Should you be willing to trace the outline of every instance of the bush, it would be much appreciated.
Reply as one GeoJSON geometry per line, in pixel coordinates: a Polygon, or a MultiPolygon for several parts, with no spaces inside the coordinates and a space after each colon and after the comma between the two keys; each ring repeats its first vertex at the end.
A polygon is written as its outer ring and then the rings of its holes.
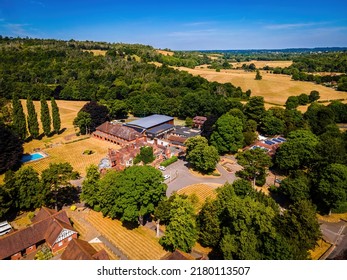
{"type": "Polygon", "coordinates": [[[166,167],[173,163],[177,161],[179,159],[175,156],[172,157],[162,162],[160,165],[166,167]]]}
{"type": "Polygon", "coordinates": [[[99,212],[101,211],[101,207],[99,205],[95,205],[93,209],[94,211],[99,212]]]}
{"type": "Polygon", "coordinates": [[[27,216],[30,220],[35,216],[34,212],[29,212],[27,215],[27,216]]]}

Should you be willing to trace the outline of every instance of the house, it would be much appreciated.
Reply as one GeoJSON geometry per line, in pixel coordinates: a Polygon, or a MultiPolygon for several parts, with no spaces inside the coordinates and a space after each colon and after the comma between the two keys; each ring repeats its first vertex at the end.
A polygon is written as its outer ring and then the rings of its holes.
{"type": "Polygon", "coordinates": [[[252,149],[259,148],[265,151],[268,155],[273,156],[274,156],[278,148],[282,143],[286,142],[286,139],[280,136],[276,136],[278,137],[268,138],[263,137],[259,138],[262,139],[257,141],[251,146],[246,148],[247,149],[252,149]]]}
{"type": "Polygon", "coordinates": [[[95,138],[106,141],[111,142],[118,145],[123,146],[136,142],[137,140],[141,140],[145,139],[145,135],[142,133],[131,127],[126,126],[118,123],[105,122],[96,128],[96,132],[95,130],[91,135],[95,138]]]}
{"type": "Polygon", "coordinates": [[[203,125],[207,119],[207,117],[201,116],[195,116],[193,119],[193,127],[200,129],[201,129],[203,125]]]}
{"type": "Polygon", "coordinates": [[[160,260],[196,260],[191,254],[187,253],[184,252],[179,250],[174,250],[176,251],[168,253],[160,260]]]}
{"type": "Polygon", "coordinates": [[[118,150],[110,149],[109,147],[108,153],[108,157],[112,167],[117,170],[123,170],[127,167],[132,166],[135,158],[140,152],[141,147],[149,146],[153,148],[153,153],[156,158],[152,164],[153,165],[157,164],[164,159],[164,155],[165,151],[161,149],[156,145],[143,141],[138,141],[134,144],[130,144],[118,150]]]}
{"type": "Polygon", "coordinates": [[[97,251],[86,241],[79,239],[72,239],[62,254],[61,257],[62,260],[109,260],[109,257],[107,253],[104,249],[97,251]]]}
{"type": "Polygon", "coordinates": [[[32,220],[32,224],[27,227],[0,237],[0,259],[13,259],[11,260],[19,259],[24,256],[37,250],[38,246],[47,243],[53,254],[62,249],[67,247],[67,246],[72,239],[77,238],[77,231],[73,228],[65,211],[63,210],[58,212],[43,206],[32,220]]]}

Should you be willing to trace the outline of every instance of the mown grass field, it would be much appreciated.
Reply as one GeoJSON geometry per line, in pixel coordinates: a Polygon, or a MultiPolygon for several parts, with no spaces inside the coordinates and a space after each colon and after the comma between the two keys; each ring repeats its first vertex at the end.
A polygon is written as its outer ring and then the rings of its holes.
{"type": "Polygon", "coordinates": [[[212,187],[212,185],[202,184],[194,184],[189,186],[188,186],[177,191],[178,194],[184,194],[188,196],[196,196],[198,199],[197,203],[197,208],[200,209],[204,203],[207,198],[211,198],[212,199],[216,198],[217,194],[215,189],[221,185],[215,185],[215,183],[212,187]]]}
{"type": "Polygon", "coordinates": [[[210,81],[214,81],[222,83],[231,82],[233,85],[241,87],[243,91],[250,89],[252,92],[252,96],[263,96],[265,101],[272,104],[268,104],[269,107],[274,106],[273,104],[284,105],[288,97],[294,95],[299,95],[303,93],[309,94],[313,90],[317,90],[320,94],[320,100],[347,99],[347,92],[334,91],[334,89],[326,87],[322,85],[318,85],[311,82],[295,81],[291,80],[291,77],[287,75],[280,75],[268,73],[265,71],[260,71],[262,76],[262,80],[255,80],[255,72],[246,72],[242,70],[222,70],[218,73],[215,69],[199,68],[200,66],[195,69],[192,69],[184,67],[179,67],[178,69],[189,72],[194,75],[199,75],[210,81]]]}
{"type": "Polygon", "coordinates": [[[124,227],[119,220],[114,220],[102,216],[101,212],[90,211],[86,219],[103,235],[117,247],[131,260],[157,260],[163,257],[167,253],[158,242],[158,240],[155,236],[155,232],[145,227],[139,227],[131,230],[124,227]]]}
{"type": "Polygon", "coordinates": [[[25,164],[33,167],[36,171],[41,172],[45,169],[48,168],[50,163],[56,163],[69,162],[75,170],[79,172],[81,176],[85,176],[87,167],[92,164],[98,165],[102,158],[106,157],[109,148],[116,149],[120,147],[111,143],[92,138],[88,138],[83,140],[76,142],[68,144],[59,144],[51,148],[44,149],[44,152],[50,155],[46,158],[42,159],[38,161],[30,162],[25,164]],[[86,150],[91,150],[95,153],[89,155],[82,154],[86,150]]]}

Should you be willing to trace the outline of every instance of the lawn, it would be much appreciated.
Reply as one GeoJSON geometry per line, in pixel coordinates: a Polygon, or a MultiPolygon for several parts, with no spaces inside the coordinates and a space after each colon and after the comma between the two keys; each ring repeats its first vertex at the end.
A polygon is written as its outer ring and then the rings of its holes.
{"type": "Polygon", "coordinates": [[[216,193],[215,189],[221,185],[219,184],[209,184],[211,185],[203,184],[194,184],[181,189],[176,193],[180,194],[184,194],[189,196],[194,195],[198,198],[197,204],[197,208],[200,209],[208,197],[212,199],[216,198],[217,193],[216,193]]]}
{"type": "MultiPolygon", "coordinates": [[[[33,140],[24,144],[24,153],[31,153],[36,149],[40,149],[47,153],[48,157],[32,163],[26,163],[26,165],[34,166],[34,169],[40,172],[49,166],[50,163],[69,162],[73,167],[77,171],[84,177],[86,169],[90,164],[98,164],[102,158],[106,157],[109,148],[120,148],[117,145],[92,138],[84,136],[76,136],[76,130],[73,125],[73,121],[79,111],[86,103],[86,101],[72,101],[56,100],[60,112],[62,133],[51,137],[44,136],[41,140],[33,140]],[[86,150],[92,150],[94,153],[90,155],[85,155],[82,153],[86,150]]],[[[40,130],[42,133],[42,129],[40,119],[40,101],[34,101],[35,108],[38,115],[40,130]]],[[[26,115],[26,101],[22,100],[23,107],[26,115]]],[[[48,103],[50,109],[50,100],[48,103]]]]}
{"type": "Polygon", "coordinates": [[[274,104],[283,105],[289,96],[296,95],[303,93],[309,94],[313,90],[317,90],[320,94],[322,100],[347,99],[347,92],[334,91],[334,89],[326,87],[322,85],[318,85],[311,82],[295,81],[291,80],[291,77],[287,75],[280,75],[268,73],[265,71],[260,71],[262,76],[262,80],[255,80],[255,72],[246,72],[242,70],[222,70],[218,73],[213,69],[202,69],[198,67],[196,69],[192,69],[183,67],[179,67],[178,69],[186,71],[194,75],[199,75],[210,81],[216,81],[222,83],[231,82],[233,85],[242,87],[243,92],[251,88],[252,94],[251,96],[263,96],[266,102],[274,104]]]}
{"type": "Polygon", "coordinates": [[[88,138],[83,140],[67,144],[62,143],[56,145],[51,148],[44,149],[44,152],[48,154],[48,157],[38,161],[26,163],[26,165],[29,165],[39,172],[41,172],[48,167],[50,163],[54,163],[69,162],[75,170],[79,172],[83,176],[85,176],[87,167],[92,164],[98,165],[102,158],[106,157],[109,148],[119,149],[119,146],[114,144],[93,138],[88,138]],[[90,155],[82,154],[86,150],[92,150],[94,153],[90,155]]]}
{"type": "Polygon", "coordinates": [[[90,211],[86,219],[103,235],[117,247],[131,260],[157,260],[163,257],[167,253],[158,242],[158,240],[155,236],[155,232],[143,226],[133,229],[128,229],[122,225],[122,223],[118,220],[114,220],[102,216],[101,212],[90,211]]]}
{"type": "Polygon", "coordinates": [[[309,250],[310,255],[313,260],[319,260],[322,255],[331,247],[331,244],[324,241],[325,240],[320,239],[317,243],[316,248],[315,246],[314,250],[309,250]]]}

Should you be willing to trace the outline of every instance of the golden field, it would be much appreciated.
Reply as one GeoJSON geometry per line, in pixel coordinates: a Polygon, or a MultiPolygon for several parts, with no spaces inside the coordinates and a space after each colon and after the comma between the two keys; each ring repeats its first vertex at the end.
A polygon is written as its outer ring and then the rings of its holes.
{"type": "Polygon", "coordinates": [[[347,92],[334,91],[334,89],[326,87],[322,85],[318,85],[311,82],[295,81],[291,80],[291,77],[287,75],[280,75],[268,73],[267,71],[260,71],[262,76],[262,80],[255,80],[255,72],[246,72],[242,70],[222,70],[219,72],[213,69],[201,68],[199,65],[196,69],[192,69],[184,67],[178,67],[177,69],[188,72],[194,75],[198,75],[208,80],[223,83],[231,82],[233,85],[241,87],[244,92],[249,89],[253,92],[251,96],[263,96],[266,102],[280,105],[284,105],[289,96],[298,95],[302,93],[308,94],[313,90],[317,90],[320,94],[322,100],[347,99],[347,92]]]}

